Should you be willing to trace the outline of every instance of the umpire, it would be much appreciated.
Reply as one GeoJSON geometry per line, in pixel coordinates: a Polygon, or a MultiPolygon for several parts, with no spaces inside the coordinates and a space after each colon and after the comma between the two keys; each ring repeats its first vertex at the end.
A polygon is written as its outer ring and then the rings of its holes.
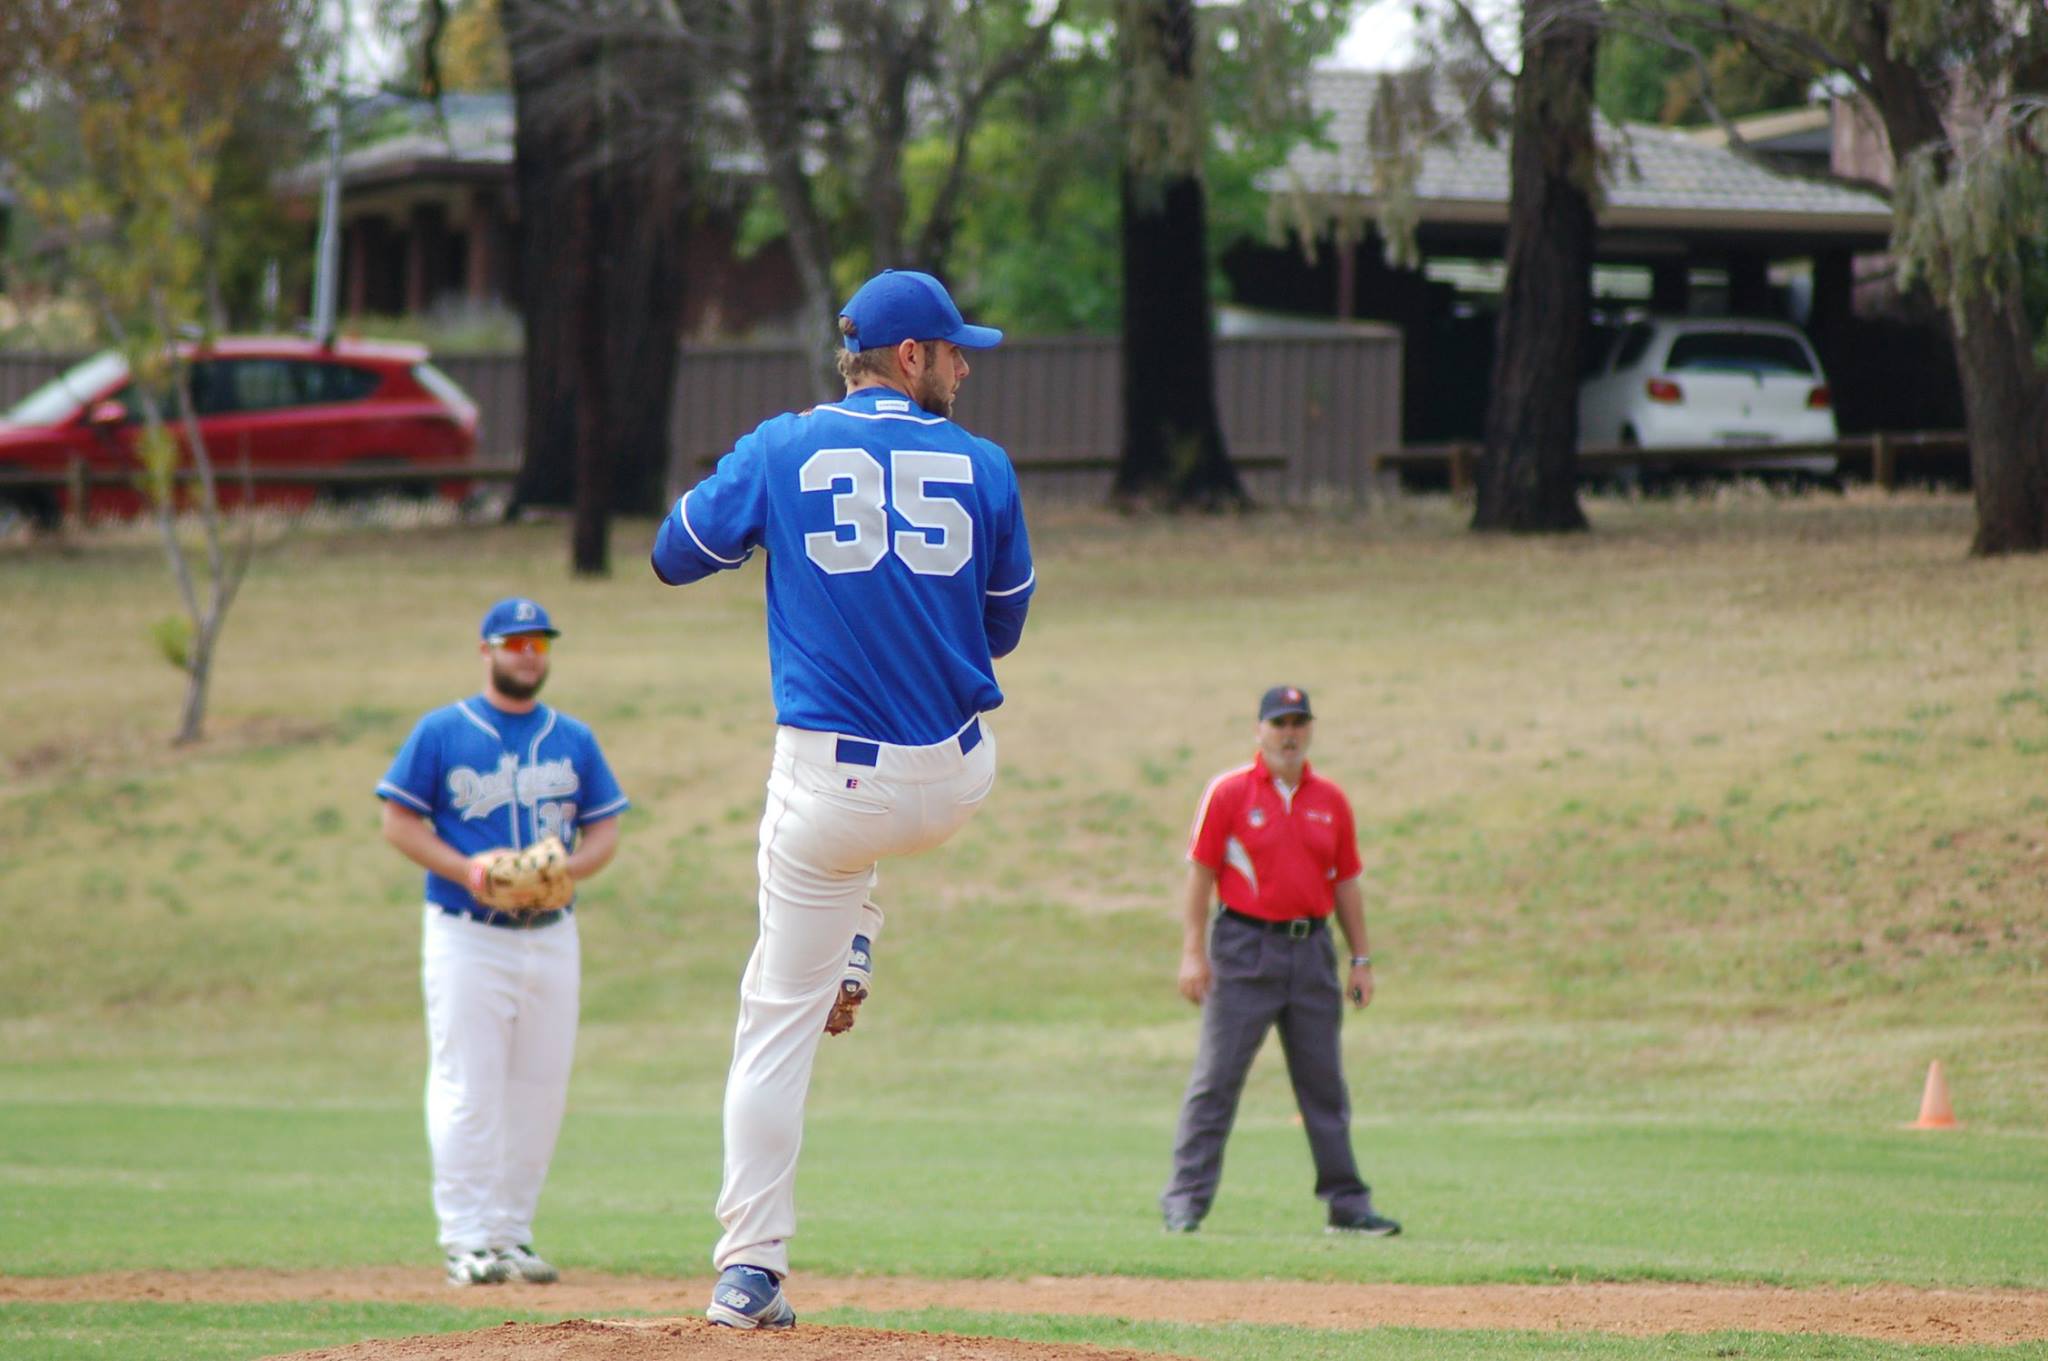
{"type": "Polygon", "coordinates": [[[1328,924],[1333,911],[1351,948],[1344,991],[1358,1009],[1370,1004],[1374,989],[1359,881],[1361,871],[1352,813],[1341,790],[1306,764],[1314,723],[1308,695],[1294,686],[1276,686],[1260,699],[1255,760],[1211,780],[1195,818],[1186,891],[1180,992],[1203,1010],[1200,1044],[1178,1122],[1171,1178],[1160,1199],[1166,1230],[1192,1233],[1208,1213],[1220,1182],[1224,1148],[1251,1062],[1276,1022],[1317,1174],[1315,1195],[1328,1206],[1327,1231],[1387,1236],[1400,1232],[1400,1223],[1374,1212],[1370,1189],[1359,1176],[1349,1138],[1350,1108],[1339,1048],[1342,1007],[1328,924]]]}

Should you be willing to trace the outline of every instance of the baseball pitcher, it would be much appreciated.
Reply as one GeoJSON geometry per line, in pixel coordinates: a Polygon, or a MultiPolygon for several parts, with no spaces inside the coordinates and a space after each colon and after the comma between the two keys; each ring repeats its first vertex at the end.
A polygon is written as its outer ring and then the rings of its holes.
{"type": "Polygon", "coordinates": [[[954,397],[970,370],[965,351],[996,346],[1002,332],[966,323],[944,286],[929,274],[888,270],[861,286],[839,317],[844,400],[771,419],[740,440],[712,474],[682,497],[659,529],[651,561],[661,581],[679,586],[740,565],[758,548],[766,551],[768,648],[778,727],[759,840],[759,938],[741,980],[741,1004],[724,1110],[725,1159],[715,1263],[721,1273],[706,1317],[735,1328],[786,1327],[796,1318],[782,1292],[795,1220],[793,1191],[806,1097],[818,1046],[826,1030],[842,1030],[866,988],[881,916],[870,897],[879,858],[917,853],[943,843],[970,818],[993,787],[996,743],[985,716],[1003,702],[992,664],[1017,646],[1035,579],[1014,470],[1003,450],[951,421],[954,397]]]}

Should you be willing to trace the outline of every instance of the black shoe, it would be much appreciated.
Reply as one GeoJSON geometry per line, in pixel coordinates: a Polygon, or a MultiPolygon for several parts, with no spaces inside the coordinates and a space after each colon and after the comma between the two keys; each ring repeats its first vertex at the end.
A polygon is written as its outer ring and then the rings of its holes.
{"type": "Polygon", "coordinates": [[[1401,1225],[1397,1221],[1378,1215],[1370,1209],[1346,1212],[1332,1209],[1326,1229],[1327,1233],[1355,1233],[1367,1236],[1384,1237],[1396,1235],[1401,1232],[1401,1225]]]}
{"type": "Polygon", "coordinates": [[[1169,1213],[1163,1216],[1163,1230],[1168,1233],[1181,1234],[1192,1233],[1198,1230],[1200,1222],[1199,1218],[1183,1213],[1169,1213]]]}

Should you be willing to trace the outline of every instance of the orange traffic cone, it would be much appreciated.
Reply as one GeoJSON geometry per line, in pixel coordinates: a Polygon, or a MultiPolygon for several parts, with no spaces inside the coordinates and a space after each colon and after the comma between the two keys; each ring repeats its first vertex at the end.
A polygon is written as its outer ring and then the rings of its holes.
{"type": "Polygon", "coordinates": [[[1947,1084],[1940,1060],[1933,1060],[1930,1064],[1924,1088],[1919,1118],[1906,1128],[1919,1129],[1947,1129],[1961,1127],[1952,1110],[1947,1084]]]}

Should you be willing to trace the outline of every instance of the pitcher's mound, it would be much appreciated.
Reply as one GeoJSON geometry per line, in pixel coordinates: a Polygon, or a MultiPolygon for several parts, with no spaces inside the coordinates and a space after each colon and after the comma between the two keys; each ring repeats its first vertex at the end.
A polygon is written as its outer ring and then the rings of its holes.
{"type": "Polygon", "coordinates": [[[509,1323],[479,1331],[366,1342],[299,1353],[273,1361],[1089,1361],[1161,1361],[1159,1355],[1085,1346],[799,1324],[795,1329],[747,1332],[716,1326],[700,1319],[602,1321],[577,1319],[551,1324],[509,1323]]]}

